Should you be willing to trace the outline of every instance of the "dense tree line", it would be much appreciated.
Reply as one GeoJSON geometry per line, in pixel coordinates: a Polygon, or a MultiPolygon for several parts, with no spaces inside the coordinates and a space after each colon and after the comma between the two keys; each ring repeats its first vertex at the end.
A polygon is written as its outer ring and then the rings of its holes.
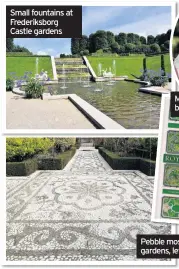
{"type": "Polygon", "coordinates": [[[171,32],[171,30],[169,30],[165,33],[156,36],[148,35],[147,38],[143,36],[139,36],[138,34],[130,33],[120,33],[116,35],[109,31],[99,30],[94,33],[90,34],[89,37],[83,34],[82,38],[71,38],[71,53],[74,55],[86,55],[97,52],[97,51],[102,50],[102,52],[111,53],[123,54],[124,53],[160,53],[169,50],[169,43],[171,32]]]}
{"type": "Polygon", "coordinates": [[[20,45],[15,45],[14,43],[14,39],[12,38],[6,38],[6,52],[25,52],[31,54],[32,54],[27,48],[19,46],[20,45]]]}

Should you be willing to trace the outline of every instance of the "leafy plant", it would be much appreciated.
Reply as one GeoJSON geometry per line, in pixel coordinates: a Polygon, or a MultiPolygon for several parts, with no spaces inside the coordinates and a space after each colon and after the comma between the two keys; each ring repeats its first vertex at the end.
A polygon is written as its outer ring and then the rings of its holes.
{"type": "Polygon", "coordinates": [[[155,76],[151,78],[150,77],[150,82],[151,82],[153,86],[165,86],[169,80],[167,76],[155,76]]]}
{"type": "Polygon", "coordinates": [[[7,78],[6,81],[6,91],[12,91],[13,87],[14,87],[14,83],[13,79],[9,78],[7,78]]]}
{"type": "Polygon", "coordinates": [[[39,153],[44,153],[48,151],[54,144],[54,139],[52,138],[7,138],[6,141],[6,159],[8,162],[17,161],[22,161],[26,159],[31,158],[35,155],[39,153]]]}
{"type": "Polygon", "coordinates": [[[43,82],[42,82],[35,78],[30,78],[29,82],[28,80],[26,87],[25,85],[25,89],[26,97],[29,98],[38,98],[42,97],[42,95],[44,91],[44,89],[43,82]]]}
{"type": "Polygon", "coordinates": [[[58,138],[56,139],[55,140],[54,146],[56,150],[56,151],[61,152],[63,152],[69,149],[76,144],[76,139],[74,138],[58,138]]]}

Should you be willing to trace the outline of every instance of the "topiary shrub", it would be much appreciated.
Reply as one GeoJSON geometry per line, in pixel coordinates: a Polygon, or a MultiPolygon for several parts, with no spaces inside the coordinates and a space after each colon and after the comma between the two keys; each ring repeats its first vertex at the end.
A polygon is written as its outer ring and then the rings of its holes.
{"type": "Polygon", "coordinates": [[[27,83],[27,85],[25,87],[25,93],[27,98],[41,98],[44,91],[44,89],[43,82],[38,80],[39,79],[31,78],[27,83]]]}
{"type": "Polygon", "coordinates": [[[14,83],[13,79],[9,78],[7,78],[6,81],[6,91],[12,91],[14,86],[14,83]]]}
{"type": "Polygon", "coordinates": [[[62,170],[67,164],[76,152],[76,148],[74,148],[72,147],[71,149],[65,152],[59,154],[55,156],[48,156],[50,155],[42,156],[38,156],[37,161],[38,165],[38,169],[41,170],[62,170]]]}
{"type": "Polygon", "coordinates": [[[9,176],[27,176],[31,174],[37,170],[38,169],[37,162],[35,159],[31,159],[21,162],[7,162],[6,165],[6,175],[9,176]]]}
{"type": "Polygon", "coordinates": [[[162,53],[161,58],[161,74],[162,76],[166,76],[165,67],[164,56],[162,53]]]}

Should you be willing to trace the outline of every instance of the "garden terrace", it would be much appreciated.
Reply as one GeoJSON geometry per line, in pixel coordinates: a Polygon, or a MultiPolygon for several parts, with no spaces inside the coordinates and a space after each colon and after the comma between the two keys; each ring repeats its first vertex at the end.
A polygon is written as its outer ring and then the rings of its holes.
{"type": "Polygon", "coordinates": [[[38,58],[38,72],[40,73],[42,69],[46,71],[47,71],[48,75],[51,78],[49,79],[53,79],[52,65],[50,56],[7,56],[6,59],[6,78],[12,77],[11,76],[11,74],[16,77],[16,80],[20,80],[25,74],[26,72],[30,72],[30,76],[33,77],[35,76],[36,72],[36,58],[38,58]]]}
{"type": "Polygon", "coordinates": [[[83,64],[83,62],[82,58],[55,58],[55,61],[56,65],[60,65],[67,64],[75,66],[73,65],[79,65],[83,64]]]}
{"type": "MultiPolygon", "coordinates": [[[[89,56],[87,57],[91,66],[96,74],[96,76],[99,76],[99,63],[102,64],[102,68],[103,70],[107,69],[109,72],[109,68],[112,68],[113,60],[115,60],[116,68],[116,76],[128,76],[128,78],[133,79],[134,79],[134,75],[138,77],[142,75],[141,71],[143,70],[143,61],[144,55],[135,55],[112,57],[114,56],[105,56],[105,53],[104,56],[98,56],[100,57],[93,56],[89,56]]],[[[161,56],[159,55],[155,55],[157,56],[146,57],[147,68],[148,70],[152,70],[158,72],[160,71],[161,65],[160,66],[161,56]]],[[[169,53],[164,55],[165,65],[165,72],[171,74],[171,70],[170,59],[169,53]]]]}
{"type": "Polygon", "coordinates": [[[88,71],[88,69],[83,63],[83,62],[82,58],[55,58],[55,62],[57,74],[57,76],[59,80],[64,80],[62,79],[69,80],[75,78],[80,78],[89,77],[90,75],[88,71]]]}

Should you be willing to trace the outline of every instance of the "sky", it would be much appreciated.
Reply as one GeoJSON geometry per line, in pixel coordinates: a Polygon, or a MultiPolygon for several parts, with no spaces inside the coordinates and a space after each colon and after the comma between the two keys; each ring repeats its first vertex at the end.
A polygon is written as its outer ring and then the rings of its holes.
{"type": "MultiPolygon", "coordinates": [[[[123,32],[127,33],[130,32],[145,36],[150,35],[154,35],[160,34],[165,32],[171,28],[171,7],[163,6],[141,6],[137,6],[133,7],[129,6],[118,7],[114,6],[106,6],[102,7],[92,6],[88,7],[84,6],[82,13],[82,34],[88,35],[98,30],[112,31],[114,34],[118,34],[119,32],[123,32]]],[[[70,54],[71,40],[70,38],[16,38],[13,42],[17,45],[23,46],[27,48],[35,54],[46,55],[59,56],[60,53],[70,54]]]]}

